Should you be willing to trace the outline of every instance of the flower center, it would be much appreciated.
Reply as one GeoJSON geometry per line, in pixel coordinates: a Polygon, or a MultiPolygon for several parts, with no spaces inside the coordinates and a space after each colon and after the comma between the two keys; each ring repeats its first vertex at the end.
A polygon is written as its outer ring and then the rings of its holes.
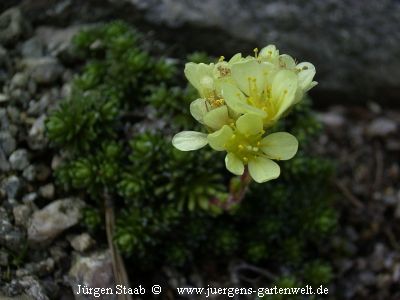
{"type": "Polygon", "coordinates": [[[261,143],[260,141],[262,137],[262,133],[255,135],[245,135],[241,133],[236,130],[235,132],[225,146],[226,150],[233,153],[244,162],[247,163],[249,160],[262,154],[260,147],[261,143]]]}

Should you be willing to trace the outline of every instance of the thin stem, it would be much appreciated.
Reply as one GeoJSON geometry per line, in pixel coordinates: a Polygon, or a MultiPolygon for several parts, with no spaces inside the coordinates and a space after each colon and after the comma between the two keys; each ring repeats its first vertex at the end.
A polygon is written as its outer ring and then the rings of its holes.
{"type": "MultiPolygon", "coordinates": [[[[113,235],[115,224],[115,219],[113,202],[110,196],[106,190],[104,193],[105,214],[106,226],[106,232],[108,244],[111,254],[115,285],[121,285],[127,288],[130,288],[129,278],[128,278],[125,266],[121,255],[113,241],[113,235]]],[[[133,300],[132,296],[128,294],[122,294],[118,296],[118,300],[133,300]]]]}

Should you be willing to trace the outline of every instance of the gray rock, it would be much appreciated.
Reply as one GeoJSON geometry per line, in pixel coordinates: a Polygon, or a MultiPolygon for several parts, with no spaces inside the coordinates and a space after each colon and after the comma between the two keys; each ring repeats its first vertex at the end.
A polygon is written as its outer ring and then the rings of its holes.
{"type": "Polygon", "coordinates": [[[17,269],[16,276],[19,277],[23,277],[29,275],[36,275],[41,277],[49,274],[54,271],[55,263],[54,259],[50,257],[48,258],[38,262],[33,262],[25,264],[23,268],[18,270],[17,269]]]}
{"type": "Polygon", "coordinates": [[[18,39],[22,37],[28,30],[28,26],[24,20],[24,19],[19,8],[11,8],[4,12],[0,16],[0,44],[7,45],[11,45],[18,41],[18,39]]]}
{"type": "Polygon", "coordinates": [[[47,145],[48,140],[45,134],[45,125],[46,115],[42,115],[42,116],[35,120],[35,121],[29,131],[27,141],[30,148],[30,149],[35,150],[40,150],[44,149],[47,145]]]}
{"type": "Polygon", "coordinates": [[[31,100],[29,103],[28,113],[29,115],[38,116],[44,113],[49,106],[50,102],[50,98],[49,95],[46,94],[42,97],[41,97],[39,101],[37,101],[31,100]]]}
{"type": "Polygon", "coordinates": [[[13,208],[14,221],[16,225],[20,226],[27,227],[28,221],[32,213],[32,209],[30,205],[22,204],[23,205],[18,205],[14,207],[13,208]]]}
{"type": "MultiPolygon", "coordinates": [[[[0,266],[6,267],[8,266],[9,258],[9,254],[6,252],[0,249],[0,266]]],[[[2,299],[1,297],[0,299],[2,299]]]]}
{"type": "Polygon", "coordinates": [[[5,172],[9,171],[11,167],[5,154],[1,147],[0,150],[0,171],[5,172]]]}
{"type": "Polygon", "coordinates": [[[82,201],[76,198],[67,198],[54,201],[38,211],[34,212],[28,226],[28,241],[32,243],[45,243],[51,241],[64,231],[78,223],[82,214],[82,209],[84,205],[82,201]]]}
{"type": "Polygon", "coordinates": [[[3,108],[0,108],[0,130],[8,130],[9,126],[10,126],[10,122],[8,116],[7,110],[3,108]]]}
{"type": "MultiPolygon", "coordinates": [[[[75,300],[88,300],[93,298],[89,295],[77,294],[78,284],[93,287],[115,288],[113,273],[111,256],[109,251],[102,251],[93,253],[87,256],[81,255],[74,255],[72,266],[69,272],[70,284],[74,292],[75,300]]],[[[111,295],[102,295],[102,299],[107,300],[113,300],[117,299],[115,294],[111,295]]]]}
{"type": "Polygon", "coordinates": [[[75,236],[70,239],[70,243],[73,249],[77,250],[75,251],[83,252],[87,251],[90,247],[94,245],[95,242],[88,233],[82,233],[82,234],[75,236]]]}
{"type": "Polygon", "coordinates": [[[152,28],[172,44],[185,45],[186,50],[207,50],[216,56],[223,55],[227,56],[239,51],[250,53],[255,46],[261,47],[269,43],[276,44],[283,52],[291,54],[299,60],[313,61],[317,68],[317,80],[321,83],[315,90],[322,101],[331,100],[370,99],[396,100],[400,83],[400,61],[392,58],[400,56],[400,31],[398,27],[400,20],[400,2],[396,0],[380,0],[351,1],[331,0],[327,1],[313,0],[308,1],[300,0],[287,1],[279,0],[255,0],[251,1],[235,0],[206,0],[202,1],[190,0],[132,0],[90,1],[70,0],[66,6],[64,0],[31,1],[24,7],[34,20],[51,20],[65,24],[79,21],[98,21],[111,15],[115,17],[129,15],[129,22],[141,24],[145,21],[157,25],[152,28]]]}
{"type": "Polygon", "coordinates": [[[51,168],[52,170],[56,170],[62,163],[63,162],[63,158],[61,156],[57,155],[54,155],[51,164],[51,168]]]}
{"type": "Polygon", "coordinates": [[[4,94],[0,94],[0,104],[2,104],[8,102],[10,99],[8,96],[4,94]]]}
{"type": "Polygon", "coordinates": [[[24,42],[21,47],[21,53],[23,57],[28,58],[38,58],[43,56],[44,54],[44,48],[42,43],[40,39],[36,36],[34,36],[34,37],[24,42]]]}
{"type": "Polygon", "coordinates": [[[8,156],[9,155],[16,149],[16,141],[9,131],[0,131],[0,146],[4,152],[4,154],[8,156]]]}
{"type": "Polygon", "coordinates": [[[30,298],[30,299],[37,300],[49,300],[43,287],[40,283],[35,277],[31,276],[27,276],[20,279],[19,280],[19,284],[24,288],[25,292],[30,298]]]}
{"type": "Polygon", "coordinates": [[[39,188],[39,195],[44,198],[49,199],[53,199],[54,197],[55,192],[55,188],[53,184],[51,183],[49,183],[39,188]]]}
{"type": "Polygon", "coordinates": [[[345,119],[342,114],[332,111],[328,111],[330,112],[322,113],[318,113],[317,117],[323,124],[329,128],[336,130],[340,129],[341,127],[342,129],[345,124],[345,119]]]}
{"type": "Polygon", "coordinates": [[[7,115],[10,121],[10,122],[14,123],[18,123],[20,121],[20,117],[21,115],[19,109],[14,106],[8,106],[7,109],[7,115]]]}
{"type": "Polygon", "coordinates": [[[23,196],[22,200],[24,204],[31,205],[38,197],[38,196],[36,192],[32,192],[30,193],[29,193],[23,196]]]}
{"type": "Polygon", "coordinates": [[[5,192],[6,196],[7,194],[8,199],[15,199],[21,189],[22,185],[20,180],[17,176],[13,175],[12,176],[5,178],[1,183],[1,187],[5,192]]]}
{"type": "Polygon", "coordinates": [[[27,59],[24,61],[24,65],[28,70],[31,76],[31,78],[39,84],[49,84],[54,82],[58,80],[61,76],[63,72],[63,68],[59,62],[55,58],[49,57],[42,57],[44,58],[31,59],[27,59]]]}
{"type": "Polygon", "coordinates": [[[14,297],[10,296],[11,297],[3,295],[0,291],[0,299],[3,300],[31,300],[33,299],[28,296],[29,295],[23,294],[19,294],[19,295],[14,297]]]}
{"type": "Polygon", "coordinates": [[[47,49],[52,56],[57,56],[61,53],[68,50],[71,44],[71,41],[74,35],[80,30],[89,26],[85,25],[74,25],[67,28],[59,28],[43,26],[44,27],[38,27],[36,31],[36,35],[42,44],[46,45],[47,49]]]}
{"type": "Polygon", "coordinates": [[[375,119],[369,126],[367,130],[367,131],[370,136],[377,137],[384,137],[394,133],[397,131],[397,123],[390,119],[382,117],[382,118],[375,119]]]}
{"type": "Polygon", "coordinates": [[[0,44],[0,66],[5,66],[9,64],[9,60],[7,50],[3,47],[0,44]]]}
{"type": "Polygon", "coordinates": [[[22,175],[26,180],[30,181],[34,181],[36,177],[36,169],[34,165],[29,165],[28,167],[23,170],[23,174],[22,175]]]}
{"type": "Polygon", "coordinates": [[[0,207],[0,244],[10,250],[17,252],[21,250],[25,242],[25,237],[22,231],[18,228],[11,225],[10,221],[6,212],[3,208],[0,207]]]}
{"type": "Polygon", "coordinates": [[[10,85],[10,89],[24,88],[27,86],[28,82],[28,76],[26,73],[18,72],[16,73],[15,73],[11,80],[10,85]]]}
{"type": "Polygon", "coordinates": [[[21,171],[25,169],[25,168],[29,166],[29,162],[28,153],[26,149],[20,149],[16,150],[10,155],[9,160],[11,167],[13,170],[17,170],[21,171]]]}

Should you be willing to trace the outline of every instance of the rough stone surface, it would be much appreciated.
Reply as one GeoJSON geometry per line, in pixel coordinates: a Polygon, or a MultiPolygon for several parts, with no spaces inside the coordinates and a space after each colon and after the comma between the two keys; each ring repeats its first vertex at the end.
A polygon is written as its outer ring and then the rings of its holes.
{"type": "Polygon", "coordinates": [[[5,155],[10,155],[16,148],[16,141],[9,131],[0,131],[0,146],[4,152],[5,155]]]}
{"type": "Polygon", "coordinates": [[[5,210],[0,206],[0,246],[5,246],[6,248],[16,252],[20,251],[22,249],[25,239],[23,232],[19,228],[12,226],[12,225],[5,210]]]}
{"type": "Polygon", "coordinates": [[[9,161],[12,169],[21,171],[27,167],[28,167],[29,163],[28,153],[26,149],[18,149],[11,154],[9,158],[9,161]]]}
{"type": "MultiPolygon", "coordinates": [[[[109,251],[102,251],[93,253],[87,256],[77,255],[74,257],[72,266],[69,273],[70,280],[70,284],[74,292],[76,300],[88,300],[93,298],[88,295],[77,295],[77,284],[85,284],[89,286],[96,287],[113,288],[115,287],[114,282],[111,257],[109,251]]],[[[108,300],[112,300],[117,299],[115,294],[113,295],[103,295],[101,299],[108,300]]]]}
{"type": "Polygon", "coordinates": [[[376,118],[370,125],[367,130],[369,135],[379,137],[384,137],[386,136],[397,132],[397,126],[396,122],[390,119],[386,118],[376,118]]]}
{"type": "Polygon", "coordinates": [[[41,57],[43,58],[27,59],[23,62],[30,74],[32,79],[39,84],[49,84],[58,80],[62,74],[63,68],[55,58],[49,57],[41,57]]]}
{"type": "Polygon", "coordinates": [[[20,191],[22,186],[21,181],[17,176],[13,175],[4,179],[1,183],[0,188],[3,189],[9,200],[10,199],[15,199],[15,198],[18,194],[20,191]]]}
{"type": "Polygon", "coordinates": [[[82,234],[72,237],[70,241],[71,246],[77,251],[82,252],[84,252],[90,248],[95,242],[91,237],[90,235],[86,233],[82,233],[82,234]]]}
{"type": "Polygon", "coordinates": [[[14,220],[16,225],[26,227],[28,223],[29,218],[32,212],[32,210],[30,206],[25,204],[21,205],[18,205],[14,207],[13,206],[13,210],[14,220]]]}
{"type": "Polygon", "coordinates": [[[54,201],[40,210],[35,212],[34,213],[28,227],[28,241],[32,243],[45,243],[52,240],[65,230],[77,224],[81,217],[83,204],[81,200],[74,198],[67,198],[54,201]]]}
{"type": "Polygon", "coordinates": [[[21,47],[21,53],[23,57],[28,58],[38,58],[44,55],[44,49],[43,45],[40,40],[36,37],[34,37],[24,42],[21,47]]]}
{"type": "Polygon", "coordinates": [[[23,10],[33,19],[59,24],[68,24],[79,19],[84,22],[100,21],[110,16],[114,18],[123,18],[139,26],[147,22],[155,24],[154,32],[167,41],[183,46],[188,50],[207,50],[216,55],[228,55],[238,51],[250,53],[255,46],[261,47],[268,43],[276,44],[282,52],[291,54],[299,60],[311,61],[317,68],[317,80],[320,84],[313,93],[322,100],[343,101],[348,100],[364,102],[370,96],[382,100],[397,99],[400,88],[400,60],[392,58],[400,57],[400,0],[365,1],[317,0],[304,1],[262,0],[247,1],[239,0],[206,0],[202,1],[192,0],[128,0],[90,1],[70,0],[66,6],[63,0],[53,1],[45,0],[40,2],[28,1],[23,10]]]}
{"type": "Polygon", "coordinates": [[[53,199],[55,192],[55,188],[53,183],[50,183],[45,185],[41,187],[40,186],[39,192],[40,196],[47,199],[53,199]]]}
{"type": "Polygon", "coordinates": [[[43,115],[38,118],[35,121],[32,125],[31,129],[29,130],[28,137],[27,141],[29,146],[32,150],[40,150],[45,148],[47,144],[47,139],[45,133],[45,125],[46,115],[43,115]]]}
{"type": "Polygon", "coordinates": [[[27,26],[24,21],[23,17],[19,8],[12,8],[0,14],[0,44],[6,45],[10,45],[15,43],[27,30],[27,26]]]}

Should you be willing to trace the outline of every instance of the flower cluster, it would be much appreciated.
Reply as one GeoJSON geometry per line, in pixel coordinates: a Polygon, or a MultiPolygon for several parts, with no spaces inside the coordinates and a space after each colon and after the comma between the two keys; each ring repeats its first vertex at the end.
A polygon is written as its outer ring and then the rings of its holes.
{"type": "Polygon", "coordinates": [[[190,83],[198,90],[201,97],[190,104],[190,111],[193,117],[207,128],[208,134],[194,131],[184,131],[175,135],[171,143],[178,149],[184,151],[198,150],[208,144],[217,151],[227,151],[225,162],[228,170],[236,175],[242,175],[247,164],[250,176],[257,182],[261,183],[276,178],[280,175],[280,167],[272,160],[288,160],[296,154],[298,147],[298,141],[294,136],[286,132],[279,132],[267,134],[269,129],[281,118],[287,113],[290,108],[301,100],[306,92],[317,84],[313,79],[315,74],[315,68],[311,63],[305,62],[297,64],[291,56],[279,53],[275,46],[269,45],[259,52],[255,48],[255,56],[242,57],[240,53],[233,56],[228,62],[222,56],[218,63],[205,64],[186,63],[185,74],[190,83]]]}

